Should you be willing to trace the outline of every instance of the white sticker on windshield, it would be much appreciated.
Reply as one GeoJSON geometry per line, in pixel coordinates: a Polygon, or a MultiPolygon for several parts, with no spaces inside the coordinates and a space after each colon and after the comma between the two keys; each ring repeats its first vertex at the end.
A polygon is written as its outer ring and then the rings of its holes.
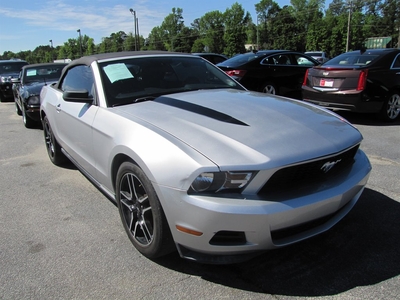
{"type": "Polygon", "coordinates": [[[36,69],[30,69],[32,70],[27,70],[27,76],[35,76],[36,74],[36,69]]]}
{"type": "Polygon", "coordinates": [[[128,69],[124,63],[120,63],[116,64],[108,65],[104,68],[104,70],[111,83],[114,83],[115,81],[124,79],[133,78],[133,76],[128,69]]]}

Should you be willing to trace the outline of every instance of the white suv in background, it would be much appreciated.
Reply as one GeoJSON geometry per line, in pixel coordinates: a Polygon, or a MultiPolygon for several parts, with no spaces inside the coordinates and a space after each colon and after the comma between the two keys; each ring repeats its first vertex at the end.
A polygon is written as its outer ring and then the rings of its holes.
{"type": "Polygon", "coordinates": [[[327,54],[327,53],[320,51],[308,51],[310,52],[305,52],[305,54],[312,57],[321,63],[321,64],[324,63],[330,59],[327,54]]]}

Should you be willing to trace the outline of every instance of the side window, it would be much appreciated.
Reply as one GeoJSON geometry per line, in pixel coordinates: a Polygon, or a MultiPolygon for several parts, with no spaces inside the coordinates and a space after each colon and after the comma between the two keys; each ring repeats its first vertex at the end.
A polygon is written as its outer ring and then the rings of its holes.
{"type": "Polygon", "coordinates": [[[313,66],[316,64],[307,58],[307,57],[295,54],[294,56],[297,63],[299,65],[313,66]]]}
{"type": "MultiPolygon", "coordinates": [[[[263,59],[261,63],[261,64],[265,65],[269,64],[267,65],[275,65],[276,63],[276,62],[274,57],[268,57],[264,59],[263,59]]],[[[277,60],[277,57],[276,58],[277,60]]]]}
{"type": "Polygon", "coordinates": [[[400,54],[398,54],[393,64],[392,68],[400,68],[400,54]]]}
{"type": "Polygon", "coordinates": [[[290,61],[289,57],[286,55],[276,55],[272,57],[274,58],[273,59],[276,65],[289,65],[291,64],[290,61]]]}
{"type": "Polygon", "coordinates": [[[89,92],[89,96],[93,96],[94,90],[94,79],[92,71],[89,66],[82,65],[78,65],[68,70],[68,71],[61,84],[61,91],[72,90],[86,90],[89,92]]]}

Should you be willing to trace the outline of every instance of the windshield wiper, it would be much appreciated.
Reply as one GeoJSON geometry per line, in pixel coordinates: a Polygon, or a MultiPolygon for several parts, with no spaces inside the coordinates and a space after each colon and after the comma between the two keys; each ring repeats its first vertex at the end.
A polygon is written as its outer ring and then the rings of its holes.
{"type": "Polygon", "coordinates": [[[133,103],[135,103],[147,101],[151,101],[157,98],[153,96],[144,96],[146,97],[141,97],[134,100],[133,103]]]}

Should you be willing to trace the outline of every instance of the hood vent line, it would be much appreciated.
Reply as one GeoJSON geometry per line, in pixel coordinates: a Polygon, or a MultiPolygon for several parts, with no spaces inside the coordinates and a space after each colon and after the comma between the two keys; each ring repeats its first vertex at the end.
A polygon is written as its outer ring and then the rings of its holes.
{"type": "Polygon", "coordinates": [[[250,126],[243,122],[223,113],[216,111],[212,109],[195,104],[182,101],[167,97],[159,97],[152,101],[158,103],[167,105],[178,108],[198,114],[217,120],[228,123],[245,126],[250,126]]]}

